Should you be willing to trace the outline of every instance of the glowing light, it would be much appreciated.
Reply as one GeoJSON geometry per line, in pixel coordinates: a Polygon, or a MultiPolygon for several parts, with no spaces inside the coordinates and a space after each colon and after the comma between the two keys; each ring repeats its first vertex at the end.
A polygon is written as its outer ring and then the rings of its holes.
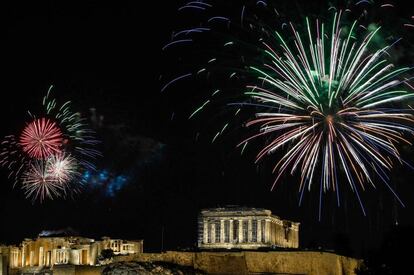
{"type": "Polygon", "coordinates": [[[27,198],[32,198],[33,201],[38,199],[42,201],[47,197],[51,199],[61,196],[65,194],[65,186],[52,174],[48,172],[47,162],[46,164],[43,160],[33,160],[23,174],[22,179],[22,185],[25,192],[27,198]]]}
{"type": "Polygon", "coordinates": [[[96,172],[86,171],[83,175],[83,181],[85,181],[85,185],[96,192],[98,188],[98,190],[107,197],[111,197],[115,196],[117,192],[118,192],[127,185],[129,178],[122,174],[118,174],[111,173],[106,169],[96,172]]]}
{"type": "Polygon", "coordinates": [[[274,136],[269,143],[258,152],[256,162],[287,145],[289,149],[275,165],[273,171],[277,174],[272,189],[287,171],[292,174],[299,170],[301,175],[300,189],[301,197],[306,187],[309,191],[320,166],[321,169],[321,190],[339,192],[338,177],[340,167],[344,171],[350,187],[355,193],[365,214],[362,202],[359,195],[359,188],[364,190],[367,183],[374,186],[373,174],[377,174],[394,193],[386,181],[386,172],[394,166],[388,156],[401,160],[396,145],[401,142],[410,143],[403,137],[403,133],[414,133],[410,123],[414,122],[414,116],[389,104],[403,101],[414,96],[412,92],[396,88],[404,82],[397,77],[410,69],[400,68],[392,70],[393,66],[381,58],[388,46],[369,54],[368,47],[372,39],[380,29],[370,30],[362,41],[351,45],[350,36],[356,24],[355,20],[346,39],[340,39],[342,28],[340,24],[341,12],[335,14],[332,29],[332,35],[324,42],[324,23],[321,30],[317,22],[317,36],[313,38],[309,21],[307,19],[307,33],[310,44],[304,45],[298,31],[292,26],[296,47],[291,49],[280,34],[276,33],[281,45],[281,53],[264,42],[264,48],[269,58],[262,67],[251,67],[261,85],[255,86],[245,94],[271,111],[256,113],[256,117],[247,123],[247,127],[258,126],[260,132],[239,143],[239,147],[251,140],[264,135],[274,136]]]}
{"type": "Polygon", "coordinates": [[[47,160],[47,172],[56,179],[59,183],[64,184],[68,183],[80,175],[78,171],[78,165],[76,159],[69,155],[61,154],[53,155],[47,160]]]}
{"type": "Polygon", "coordinates": [[[1,155],[0,165],[9,170],[9,177],[14,179],[15,184],[20,183],[27,196],[42,201],[46,198],[64,197],[68,192],[76,192],[82,184],[82,179],[81,175],[84,170],[94,170],[93,160],[101,154],[94,148],[98,142],[94,137],[94,133],[88,128],[79,114],[71,111],[69,102],[59,105],[56,100],[50,97],[52,85],[43,99],[44,112],[38,118],[29,112],[33,120],[24,129],[18,138],[13,135],[6,136],[1,143],[0,157],[1,155]]]}
{"type": "MultiPolygon", "coordinates": [[[[284,19],[277,20],[277,24],[266,22],[254,11],[246,12],[244,5],[240,17],[239,26],[226,29],[227,33],[221,33],[216,44],[226,50],[226,56],[216,60],[213,67],[207,67],[206,75],[220,74],[211,79],[222,79],[230,75],[228,82],[219,84],[224,91],[214,97],[218,102],[214,102],[209,85],[208,100],[201,101],[188,117],[195,118],[198,113],[214,107],[225,98],[227,106],[243,108],[250,117],[242,122],[239,117],[227,122],[216,131],[211,131],[212,142],[216,142],[223,132],[240,128],[240,123],[254,132],[238,144],[243,154],[248,144],[250,149],[260,147],[256,156],[256,163],[276,152],[283,152],[272,169],[275,174],[272,190],[286,175],[299,174],[299,204],[301,204],[304,192],[316,184],[319,195],[319,209],[322,210],[322,195],[332,190],[340,206],[340,182],[347,184],[355,195],[365,215],[364,208],[360,193],[369,187],[381,182],[392,192],[400,203],[405,205],[388,183],[388,174],[395,162],[404,163],[397,148],[402,143],[411,144],[406,137],[414,134],[412,109],[406,107],[407,100],[414,97],[406,77],[412,68],[406,67],[399,68],[386,59],[389,49],[401,39],[379,49],[375,41],[382,28],[357,20],[347,24],[349,17],[353,16],[351,9],[334,11],[332,23],[326,24],[318,19],[313,23],[306,17],[303,29],[296,29],[294,23],[282,23],[284,19]],[[237,47],[227,47],[229,38],[236,43],[237,47]],[[267,27],[281,25],[282,32],[267,27]],[[286,31],[289,27],[292,33],[286,38],[286,31]],[[250,57],[253,48],[258,55],[250,57]],[[233,29],[238,30],[223,39],[233,29]],[[250,15],[249,20],[244,19],[250,15]]],[[[369,1],[358,1],[356,5],[374,4],[369,1]]],[[[393,4],[383,4],[381,8],[392,8],[393,4]]],[[[405,24],[407,28],[413,24],[405,24]]],[[[331,12],[337,9],[330,8],[331,12]]]]}
{"type": "Polygon", "coordinates": [[[39,118],[41,119],[36,119],[26,126],[22,133],[20,137],[20,143],[24,151],[31,157],[39,159],[43,159],[47,157],[52,154],[60,152],[63,139],[62,133],[56,123],[46,118],[39,118]]]}

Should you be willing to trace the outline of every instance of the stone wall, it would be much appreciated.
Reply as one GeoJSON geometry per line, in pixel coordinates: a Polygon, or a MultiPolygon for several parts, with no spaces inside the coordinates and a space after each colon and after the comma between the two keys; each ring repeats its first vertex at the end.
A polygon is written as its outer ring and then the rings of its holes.
{"type": "Polygon", "coordinates": [[[8,274],[5,272],[7,272],[6,257],[1,254],[0,255],[0,275],[4,275],[8,274]]]}
{"type": "Polygon", "coordinates": [[[250,273],[269,273],[273,272],[291,274],[335,274],[339,275],[350,274],[355,274],[355,269],[360,265],[361,261],[355,259],[342,256],[331,253],[317,252],[257,252],[245,252],[246,262],[247,268],[250,273]]]}
{"type": "Polygon", "coordinates": [[[178,265],[187,266],[194,266],[194,258],[196,253],[192,252],[182,252],[168,251],[164,253],[142,253],[130,255],[121,256],[117,256],[114,258],[114,262],[125,262],[129,261],[148,262],[166,262],[173,263],[178,265]]]}
{"type": "MultiPolygon", "coordinates": [[[[149,263],[160,262],[165,262],[175,264],[180,266],[193,268],[209,274],[233,274],[237,275],[250,274],[298,274],[317,275],[321,274],[334,275],[354,275],[357,267],[361,264],[361,260],[346,257],[327,252],[295,251],[249,252],[181,252],[170,251],[163,253],[141,253],[133,255],[123,256],[118,256],[114,258],[115,265],[122,262],[145,262],[149,263]]],[[[55,265],[53,268],[53,275],[100,275],[106,266],[86,266],[64,265],[55,265]]]]}
{"type": "Polygon", "coordinates": [[[303,251],[299,252],[194,252],[178,252],[170,251],[163,253],[144,253],[135,255],[115,257],[115,261],[158,262],[156,261],[168,262],[185,266],[190,266],[210,274],[216,274],[220,273],[233,274],[270,273],[318,275],[323,274],[340,275],[355,274],[354,270],[361,264],[361,260],[345,257],[331,253],[303,251]]]}
{"type": "Polygon", "coordinates": [[[105,267],[106,266],[89,266],[69,265],[55,265],[53,268],[53,275],[100,275],[105,267]]]}
{"type": "Polygon", "coordinates": [[[9,251],[10,251],[9,247],[0,245],[0,275],[5,275],[7,274],[9,258],[9,251]]]}

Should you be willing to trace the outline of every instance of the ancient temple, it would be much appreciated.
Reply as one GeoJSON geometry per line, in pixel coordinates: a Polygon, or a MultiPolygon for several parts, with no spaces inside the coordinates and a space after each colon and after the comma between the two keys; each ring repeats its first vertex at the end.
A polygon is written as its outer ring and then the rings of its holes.
{"type": "MultiPolygon", "coordinates": [[[[0,269],[11,270],[11,274],[22,273],[51,273],[46,271],[51,269],[56,265],[87,265],[91,266],[98,265],[103,250],[112,250],[113,255],[125,255],[139,253],[143,253],[143,240],[131,241],[116,239],[112,239],[108,237],[103,237],[102,240],[96,240],[89,238],[75,236],[61,235],[44,235],[40,234],[36,239],[25,239],[19,246],[0,246],[0,269]]],[[[0,274],[8,274],[1,271],[0,274]]]]}
{"type": "Polygon", "coordinates": [[[235,207],[226,207],[224,208],[215,208],[202,210],[199,215],[198,226],[198,247],[202,249],[217,249],[221,248],[232,249],[254,249],[270,247],[295,248],[299,248],[299,223],[281,219],[277,216],[273,215],[270,210],[257,208],[235,207]]]}

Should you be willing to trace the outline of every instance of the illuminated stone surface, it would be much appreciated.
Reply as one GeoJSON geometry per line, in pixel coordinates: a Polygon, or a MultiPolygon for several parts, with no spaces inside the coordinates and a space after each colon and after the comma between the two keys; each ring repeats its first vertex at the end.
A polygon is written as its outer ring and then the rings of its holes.
{"type": "Polygon", "coordinates": [[[295,248],[299,248],[299,223],[281,219],[277,216],[273,215],[270,210],[256,208],[236,207],[227,207],[223,208],[202,209],[198,219],[198,247],[204,249],[217,249],[221,248],[230,249],[254,249],[270,247],[295,248]]]}
{"type": "MultiPolygon", "coordinates": [[[[0,268],[5,266],[10,270],[10,274],[25,273],[38,273],[53,270],[53,266],[64,265],[84,265],[93,266],[99,264],[98,258],[103,250],[107,249],[111,249],[114,255],[125,255],[139,253],[143,253],[143,240],[133,241],[129,241],[104,237],[99,241],[88,238],[73,236],[40,235],[35,239],[26,239],[18,246],[6,246],[0,247],[0,256],[1,260],[0,264],[0,268]]],[[[3,272],[0,275],[7,274],[3,272]]]]}

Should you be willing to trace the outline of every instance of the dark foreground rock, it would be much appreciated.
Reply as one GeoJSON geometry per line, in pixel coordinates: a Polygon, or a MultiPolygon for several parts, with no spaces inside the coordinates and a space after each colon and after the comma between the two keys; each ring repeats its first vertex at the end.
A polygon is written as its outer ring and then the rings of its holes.
{"type": "Polygon", "coordinates": [[[154,274],[177,275],[202,275],[207,273],[195,269],[191,267],[182,266],[170,263],[162,262],[118,262],[108,266],[103,270],[102,274],[107,275],[150,275],[154,274]]]}

